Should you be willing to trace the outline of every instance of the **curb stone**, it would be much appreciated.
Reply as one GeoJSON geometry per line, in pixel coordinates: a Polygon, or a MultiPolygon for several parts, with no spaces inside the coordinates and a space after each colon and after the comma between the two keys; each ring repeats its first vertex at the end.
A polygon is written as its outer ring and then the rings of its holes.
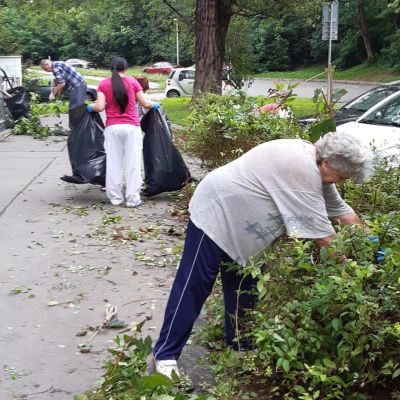
{"type": "MultiPolygon", "coordinates": [[[[341,84],[350,84],[371,85],[380,85],[387,84],[383,82],[367,81],[345,80],[333,80],[333,83],[341,84]]],[[[279,81],[300,82],[304,82],[309,80],[306,79],[302,79],[280,78],[272,78],[258,77],[254,79],[257,79],[262,80],[279,81]]],[[[313,79],[309,81],[317,82],[326,82],[326,79],[313,79]]]]}

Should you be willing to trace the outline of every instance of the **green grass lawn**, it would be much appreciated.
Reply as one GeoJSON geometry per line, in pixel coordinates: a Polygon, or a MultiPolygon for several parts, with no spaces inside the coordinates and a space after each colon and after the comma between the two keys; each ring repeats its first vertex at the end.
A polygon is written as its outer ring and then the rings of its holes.
{"type": "Polygon", "coordinates": [[[169,98],[161,100],[161,104],[170,121],[175,124],[182,125],[182,126],[186,125],[186,119],[190,113],[190,104],[191,98],[187,97],[182,97],[178,98],[169,98]]]}
{"type": "MultiPolygon", "coordinates": [[[[362,64],[345,70],[334,69],[333,80],[348,80],[374,82],[389,82],[397,80],[400,80],[400,72],[394,71],[384,70],[377,66],[373,65],[362,64]]],[[[316,79],[326,79],[327,75],[326,71],[327,67],[325,64],[320,66],[315,66],[301,69],[294,71],[268,72],[257,74],[255,75],[259,78],[294,79],[307,80],[316,77],[316,79]]]]}
{"type": "MultiPolygon", "coordinates": [[[[169,119],[172,123],[184,126],[188,123],[186,119],[190,113],[190,103],[191,99],[187,97],[182,97],[180,98],[169,98],[161,100],[161,104],[169,119]]],[[[315,105],[311,99],[301,98],[296,98],[291,101],[289,105],[295,116],[298,118],[313,114],[315,110],[315,105]]]]}

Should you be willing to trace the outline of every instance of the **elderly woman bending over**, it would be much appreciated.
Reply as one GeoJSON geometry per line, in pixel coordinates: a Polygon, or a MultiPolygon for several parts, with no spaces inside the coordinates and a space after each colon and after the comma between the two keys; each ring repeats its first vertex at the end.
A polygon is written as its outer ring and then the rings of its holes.
{"type": "Polygon", "coordinates": [[[210,293],[219,271],[222,279],[225,307],[225,331],[228,345],[238,349],[239,344],[235,339],[235,318],[243,316],[243,310],[252,306],[254,299],[250,293],[255,283],[251,277],[243,278],[225,267],[223,263],[236,263],[243,267],[251,257],[257,257],[278,238],[284,235],[294,235],[300,238],[312,239],[320,246],[328,247],[336,235],[330,219],[335,219],[344,224],[360,224],[361,220],[339,195],[335,185],[349,179],[360,181],[367,177],[371,168],[372,154],[354,138],[345,134],[328,133],[314,145],[307,141],[292,139],[276,140],[261,144],[232,162],[209,173],[198,186],[189,205],[190,217],[183,254],[166,308],[164,322],[153,352],[157,371],[171,377],[173,371],[178,372],[177,361],[203,305],[210,293]]]}

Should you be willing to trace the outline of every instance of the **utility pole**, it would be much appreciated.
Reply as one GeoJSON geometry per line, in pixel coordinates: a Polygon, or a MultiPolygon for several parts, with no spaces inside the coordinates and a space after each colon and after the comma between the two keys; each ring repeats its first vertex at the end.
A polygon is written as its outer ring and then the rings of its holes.
{"type": "Polygon", "coordinates": [[[322,36],[322,40],[328,40],[328,78],[327,85],[328,101],[330,108],[332,104],[333,84],[333,71],[331,58],[332,56],[332,41],[338,39],[338,1],[334,1],[328,3],[323,6],[323,21],[322,36]]]}
{"type": "Polygon", "coordinates": [[[172,19],[175,21],[176,27],[176,62],[178,66],[179,64],[179,30],[178,19],[176,18],[172,19]]]}

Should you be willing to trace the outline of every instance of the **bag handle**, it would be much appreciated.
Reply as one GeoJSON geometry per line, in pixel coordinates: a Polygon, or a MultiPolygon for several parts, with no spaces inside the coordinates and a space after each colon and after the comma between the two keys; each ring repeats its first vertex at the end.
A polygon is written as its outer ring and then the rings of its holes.
{"type": "Polygon", "coordinates": [[[13,88],[13,86],[6,72],[0,67],[0,71],[3,75],[5,79],[10,87],[11,88],[13,88]]]}

